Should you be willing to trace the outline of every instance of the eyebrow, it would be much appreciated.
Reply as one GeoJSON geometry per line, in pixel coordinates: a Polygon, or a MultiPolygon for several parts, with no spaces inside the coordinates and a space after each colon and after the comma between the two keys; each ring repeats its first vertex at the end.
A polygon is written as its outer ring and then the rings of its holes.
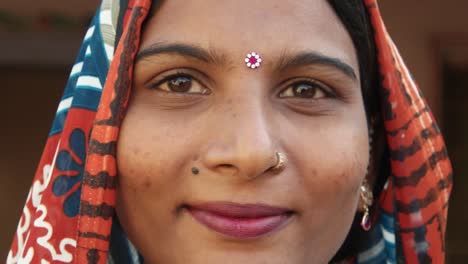
{"type": "Polygon", "coordinates": [[[181,43],[165,43],[161,42],[159,43],[155,43],[150,46],[149,47],[139,51],[135,59],[137,61],[152,56],[164,54],[176,54],[187,57],[191,57],[196,59],[207,63],[211,63],[221,65],[226,63],[224,56],[220,56],[218,52],[213,49],[205,49],[199,46],[181,43]]]}
{"type": "Polygon", "coordinates": [[[284,71],[289,68],[313,65],[323,65],[330,66],[338,70],[354,80],[357,80],[357,75],[353,68],[349,65],[341,60],[337,58],[330,57],[317,52],[304,51],[291,56],[286,55],[282,55],[279,60],[279,63],[276,67],[276,71],[280,72],[284,71]]]}
{"type": "MultiPolygon", "coordinates": [[[[226,56],[222,56],[221,53],[213,49],[205,49],[196,45],[181,43],[169,43],[159,42],[139,51],[134,60],[138,61],[148,57],[164,54],[177,54],[182,56],[189,57],[208,63],[222,65],[226,63],[226,56]]],[[[357,74],[351,66],[339,59],[327,56],[317,52],[308,51],[304,51],[293,55],[288,55],[284,54],[280,56],[278,65],[275,68],[275,72],[281,72],[290,68],[313,65],[324,65],[332,67],[338,70],[354,80],[357,80],[357,74]]]]}

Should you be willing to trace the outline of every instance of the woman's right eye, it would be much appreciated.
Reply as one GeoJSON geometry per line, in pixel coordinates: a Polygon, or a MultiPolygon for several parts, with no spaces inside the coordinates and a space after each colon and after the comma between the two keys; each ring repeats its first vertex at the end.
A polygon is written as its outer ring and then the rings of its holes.
{"type": "Polygon", "coordinates": [[[155,84],[151,85],[152,89],[156,89],[161,90],[172,93],[191,94],[202,94],[204,95],[209,94],[210,90],[202,85],[202,84],[191,76],[186,74],[177,74],[171,75],[166,77],[162,80],[155,83],[155,84]]]}

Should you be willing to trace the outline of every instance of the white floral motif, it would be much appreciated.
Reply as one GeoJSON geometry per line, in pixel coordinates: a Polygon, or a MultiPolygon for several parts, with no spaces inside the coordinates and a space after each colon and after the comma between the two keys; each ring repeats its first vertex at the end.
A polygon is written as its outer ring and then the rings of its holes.
{"type": "Polygon", "coordinates": [[[39,227],[45,228],[47,230],[47,234],[37,239],[37,243],[48,250],[51,255],[53,260],[56,260],[64,262],[71,262],[74,256],[64,248],[69,245],[76,248],[76,240],[69,238],[65,238],[61,240],[59,247],[61,252],[57,253],[53,245],[50,244],[49,241],[52,236],[53,232],[53,228],[51,224],[44,220],[47,215],[47,209],[42,203],[37,210],[42,213],[41,216],[34,221],[34,226],[39,227]]]}
{"type": "MultiPolygon", "coordinates": [[[[58,260],[64,262],[71,262],[73,259],[73,255],[64,248],[68,245],[76,247],[76,240],[69,238],[63,238],[59,245],[60,250],[58,254],[53,246],[49,241],[53,233],[53,229],[51,224],[45,220],[47,213],[47,207],[42,203],[42,193],[47,188],[50,183],[53,169],[60,144],[58,144],[52,163],[52,165],[46,164],[43,168],[43,178],[41,184],[41,179],[35,181],[29,193],[23,212],[17,232],[17,247],[18,247],[16,255],[10,250],[7,260],[7,264],[22,264],[31,263],[34,256],[34,247],[25,248],[30,234],[31,214],[27,205],[31,201],[33,208],[41,213],[39,218],[34,221],[34,226],[37,227],[46,229],[47,233],[43,236],[37,239],[37,244],[48,250],[51,255],[53,260],[58,260]],[[25,250],[27,254],[23,254],[25,250]],[[23,240],[25,236],[27,237],[23,240]]],[[[45,263],[44,260],[40,263],[45,263]]]]}
{"type": "MultiPolygon", "coordinates": [[[[18,249],[17,254],[13,256],[13,253],[10,249],[7,259],[6,264],[23,263],[30,263],[32,259],[35,251],[31,248],[28,249],[26,255],[23,254],[25,249],[24,245],[27,243],[29,236],[29,232],[28,232],[24,241],[23,240],[24,234],[29,231],[30,221],[31,215],[26,205],[23,210],[23,214],[20,220],[19,226],[18,227],[16,237],[17,235],[17,243],[18,249]]],[[[27,200],[29,200],[31,196],[31,192],[30,190],[27,200]]]]}

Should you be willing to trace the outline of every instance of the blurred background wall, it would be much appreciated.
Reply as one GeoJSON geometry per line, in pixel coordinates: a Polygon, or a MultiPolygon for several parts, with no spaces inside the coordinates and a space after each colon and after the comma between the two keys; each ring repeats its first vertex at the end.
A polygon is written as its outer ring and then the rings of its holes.
{"type": "MultiPolygon", "coordinates": [[[[0,0],[0,83],[2,87],[0,110],[1,119],[0,128],[0,216],[0,261],[5,259],[25,200],[60,97],[70,69],[89,21],[99,3],[97,0],[90,1],[74,0],[61,1],[57,0],[18,0],[12,1],[0,0]]],[[[455,186],[450,207],[448,230],[448,263],[467,263],[468,255],[468,207],[464,202],[468,201],[468,158],[464,151],[468,150],[468,107],[465,103],[468,99],[468,0],[449,0],[445,1],[433,0],[419,1],[397,0],[380,0],[381,9],[388,28],[416,80],[426,96],[445,134],[455,171],[455,186]]]]}

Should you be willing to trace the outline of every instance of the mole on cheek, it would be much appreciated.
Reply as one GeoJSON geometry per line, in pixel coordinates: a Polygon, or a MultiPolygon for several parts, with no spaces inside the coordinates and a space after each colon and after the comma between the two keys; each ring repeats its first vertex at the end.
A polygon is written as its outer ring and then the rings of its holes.
{"type": "Polygon", "coordinates": [[[152,182],[150,178],[145,178],[145,180],[143,182],[143,187],[146,188],[150,188],[152,184],[152,182]]]}
{"type": "Polygon", "coordinates": [[[138,155],[140,153],[140,149],[138,148],[133,148],[132,151],[134,155],[138,155]]]}
{"type": "Polygon", "coordinates": [[[343,174],[339,177],[334,178],[332,179],[333,185],[333,189],[334,187],[335,191],[337,191],[342,188],[343,182],[342,184],[343,179],[347,176],[343,174]]]}
{"type": "Polygon", "coordinates": [[[312,168],[309,173],[310,174],[309,177],[315,178],[317,176],[317,172],[315,168],[312,168]]]}
{"type": "Polygon", "coordinates": [[[154,142],[158,142],[160,137],[157,135],[152,135],[151,137],[151,141],[154,142]]]}
{"type": "Polygon", "coordinates": [[[347,193],[349,193],[354,194],[358,192],[360,185],[355,179],[357,177],[355,177],[348,172],[349,173],[345,172],[340,175],[340,177],[336,178],[334,184],[336,188],[346,192],[347,193]]]}

